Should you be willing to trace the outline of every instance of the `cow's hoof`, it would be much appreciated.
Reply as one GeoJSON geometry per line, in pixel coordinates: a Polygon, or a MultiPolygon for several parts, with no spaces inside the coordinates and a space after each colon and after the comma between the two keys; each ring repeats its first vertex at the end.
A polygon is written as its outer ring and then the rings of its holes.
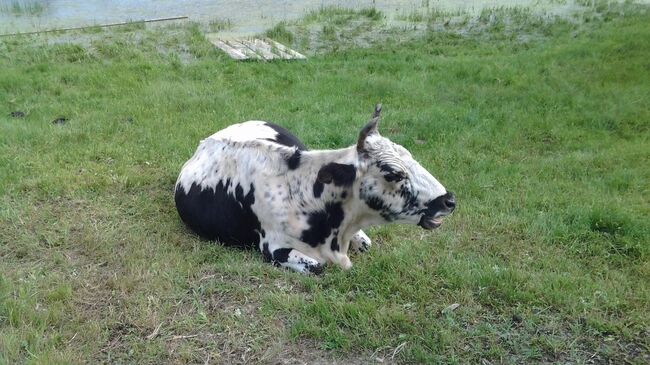
{"type": "Polygon", "coordinates": [[[341,256],[338,260],[340,261],[338,263],[340,267],[344,270],[348,270],[352,268],[352,264],[348,256],[346,254],[345,256],[341,256]]]}
{"type": "Polygon", "coordinates": [[[371,240],[363,231],[359,231],[352,237],[351,242],[351,247],[354,252],[366,252],[370,249],[371,245],[371,240]]]}

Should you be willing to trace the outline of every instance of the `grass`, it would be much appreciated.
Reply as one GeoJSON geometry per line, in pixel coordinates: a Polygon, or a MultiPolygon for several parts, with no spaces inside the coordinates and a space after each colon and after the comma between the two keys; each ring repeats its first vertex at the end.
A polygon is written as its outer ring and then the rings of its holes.
{"type": "Polygon", "coordinates": [[[333,6],[311,11],[299,20],[290,22],[281,22],[266,32],[266,36],[288,44],[295,48],[302,49],[306,54],[327,53],[348,48],[355,48],[369,44],[371,40],[375,42],[383,39],[376,33],[389,30],[385,27],[385,15],[380,11],[373,8],[360,9],[356,10],[333,6]]]}
{"type": "Polygon", "coordinates": [[[211,20],[208,24],[208,30],[211,32],[217,32],[231,29],[233,26],[232,20],[228,19],[213,19],[215,20],[211,20]]]}
{"type": "Polygon", "coordinates": [[[98,33],[89,44],[54,44],[42,36],[2,38],[0,50],[0,363],[119,363],[276,362],[283,358],[299,363],[367,363],[379,359],[408,363],[647,363],[650,356],[650,247],[649,154],[650,98],[650,15],[645,7],[619,12],[610,8],[587,23],[547,22],[537,37],[521,37],[496,20],[481,25],[483,32],[425,32],[420,38],[403,42],[396,34],[368,48],[354,48],[312,56],[307,62],[235,63],[209,45],[195,27],[98,33]],[[259,253],[226,249],[197,239],[181,225],[173,206],[172,187],[182,164],[190,157],[200,139],[231,123],[258,118],[278,122],[298,134],[311,148],[332,148],[351,145],[376,101],[384,104],[383,134],[405,146],[457,196],[460,206],[439,231],[425,232],[416,227],[388,226],[369,230],[376,244],[368,254],[355,256],[349,273],[330,267],[322,277],[305,277],[264,264],[259,253]],[[10,118],[12,110],[25,112],[24,118],[10,118]],[[63,124],[51,123],[60,116],[68,120],[63,124]]]}

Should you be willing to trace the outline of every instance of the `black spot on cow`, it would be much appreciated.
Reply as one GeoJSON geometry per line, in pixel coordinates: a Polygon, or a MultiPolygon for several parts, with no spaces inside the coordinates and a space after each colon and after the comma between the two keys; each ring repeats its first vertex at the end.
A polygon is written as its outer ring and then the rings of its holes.
{"type": "Polygon", "coordinates": [[[340,248],[338,244],[337,236],[334,236],[332,239],[330,246],[331,250],[334,251],[339,251],[340,248]]]}
{"type": "Polygon", "coordinates": [[[277,132],[277,136],[273,139],[268,139],[271,141],[285,146],[292,147],[296,147],[300,150],[307,150],[306,146],[295,136],[286,129],[278,125],[269,122],[265,122],[265,125],[271,128],[276,132],[277,132]]]}
{"type": "Polygon", "coordinates": [[[394,172],[395,170],[392,166],[386,163],[380,162],[376,162],[376,166],[383,172],[388,173],[394,172]]]}
{"type": "Polygon", "coordinates": [[[324,189],[324,184],[320,182],[318,180],[314,183],[313,187],[313,191],[315,199],[316,198],[320,198],[322,193],[324,189]]]}
{"type": "Polygon", "coordinates": [[[290,170],[294,170],[298,168],[300,164],[301,155],[301,151],[302,150],[298,149],[287,159],[287,164],[290,170]]]}
{"type": "Polygon", "coordinates": [[[299,262],[300,264],[304,265],[309,272],[316,275],[319,275],[323,273],[323,266],[320,264],[315,264],[301,259],[299,262]]]}
{"type": "MultiPolygon", "coordinates": [[[[273,263],[275,266],[279,266],[282,264],[287,262],[289,258],[289,255],[293,249],[289,248],[282,248],[276,249],[273,253],[273,263]]],[[[301,258],[296,262],[300,265],[303,265],[308,272],[318,275],[322,273],[323,268],[321,264],[311,262],[301,258]]]]}
{"type": "Polygon", "coordinates": [[[273,262],[276,266],[282,263],[286,263],[288,260],[289,253],[293,250],[290,248],[281,248],[273,251],[273,262]]]}
{"type": "Polygon", "coordinates": [[[378,211],[385,219],[390,220],[389,218],[394,215],[391,212],[390,206],[387,205],[384,200],[377,196],[369,196],[364,199],[365,203],[372,209],[378,211]]]}
{"type": "MultiPolygon", "coordinates": [[[[317,178],[313,186],[313,190],[315,198],[320,198],[324,188],[324,184],[328,184],[332,183],[336,186],[343,186],[348,187],[352,185],[356,176],[356,168],[352,165],[347,164],[329,163],[321,168],[318,173],[317,178]]],[[[345,195],[343,198],[348,195],[344,191],[345,195]]]]}
{"type": "Polygon", "coordinates": [[[203,189],[194,182],[187,193],[180,184],[175,187],[175,201],[180,217],[187,226],[202,238],[210,240],[216,240],[227,246],[231,246],[243,248],[247,248],[259,245],[261,225],[259,220],[251,208],[255,201],[254,194],[255,189],[252,184],[247,194],[244,194],[243,189],[240,185],[236,186],[234,195],[228,193],[228,187],[232,183],[227,179],[225,184],[221,180],[216,186],[203,189]]]}
{"type": "Polygon", "coordinates": [[[286,159],[289,169],[293,170],[298,168],[300,164],[301,155],[301,151],[306,151],[307,149],[305,145],[295,136],[286,129],[278,125],[269,122],[265,122],[265,125],[273,129],[277,134],[275,138],[268,138],[267,140],[271,141],[284,146],[291,147],[297,147],[296,151],[291,156],[286,159]]]}
{"type": "Polygon", "coordinates": [[[339,227],[344,217],[344,213],[340,203],[330,203],[332,202],[326,204],[325,209],[321,211],[313,212],[309,214],[307,221],[309,228],[301,233],[301,240],[313,247],[320,245],[325,243],[326,238],[330,236],[333,230],[339,227]]]}
{"type": "MultiPolygon", "coordinates": [[[[404,200],[404,205],[402,209],[402,213],[418,214],[419,205],[418,198],[417,194],[413,194],[407,187],[406,185],[402,185],[399,190],[400,197],[404,200]]],[[[395,194],[392,196],[396,196],[395,194]]]]}
{"type": "Polygon", "coordinates": [[[265,262],[271,262],[273,258],[271,252],[269,251],[268,242],[264,242],[262,252],[264,259],[265,262]]]}
{"type": "Polygon", "coordinates": [[[396,172],[392,173],[389,173],[384,175],[384,179],[389,182],[397,182],[401,181],[405,178],[405,174],[402,172],[396,172]]]}
{"type": "Polygon", "coordinates": [[[347,197],[347,191],[343,191],[341,194],[341,198],[344,199],[348,198],[347,197]]]}
{"type": "Polygon", "coordinates": [[[330,163],[323,166],[319,171],[317,177],[317,181],[326,184],[333,183],[337,186],[351,186],[356,178],[356,168],[352,165],[348,164],[330,163]]]}
{"type": "Polygon", "coordinates": [[[390,165],[385,163],[378,162],[376,164],[383,173],[384,179],[389,182],[398,182],[403,180],[407,176],[403,171],[399,170],[390,165]]]}

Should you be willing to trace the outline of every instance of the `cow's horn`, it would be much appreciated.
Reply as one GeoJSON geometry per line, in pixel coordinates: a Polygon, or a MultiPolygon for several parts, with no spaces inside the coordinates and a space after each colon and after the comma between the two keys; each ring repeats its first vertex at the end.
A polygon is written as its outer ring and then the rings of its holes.
{"type": "Polygon", "coordinates": [[[380,117],[381,109],[382,107],[380,103],[375,106],[374,112],[370,121],[361,129],[358,140],[357,145],[357,149],[359,153],[365,151],[365,141],[368,135],[374,134],[375,133],[379,133],[377,129],[380,117]]]}

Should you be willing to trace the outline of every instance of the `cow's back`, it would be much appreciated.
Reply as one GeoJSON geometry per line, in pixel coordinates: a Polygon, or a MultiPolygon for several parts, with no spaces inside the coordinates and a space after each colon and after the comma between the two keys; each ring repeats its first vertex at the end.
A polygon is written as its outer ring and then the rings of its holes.
{"type": "Polygon", "coordinates": [[[253,207],[255,201],[256,175],[266,168],[264,160],[260,160],[260,154],[253,155],[250,150],[243,147],[248,141],[260,141],[264,144],[279,145],[295,147],[299,150],[306,150],[305,146],[294,136],[285,129],[271,123],[258,121],[251,121],[231,126],[218,132],[201,142],[194,155],[183,167],[175,187],[175,200],[178,213],[185,224],[201,237],[210,240],[216,240],[227,246],[247,247],[256,246],[264,232],[253,207]]]}

